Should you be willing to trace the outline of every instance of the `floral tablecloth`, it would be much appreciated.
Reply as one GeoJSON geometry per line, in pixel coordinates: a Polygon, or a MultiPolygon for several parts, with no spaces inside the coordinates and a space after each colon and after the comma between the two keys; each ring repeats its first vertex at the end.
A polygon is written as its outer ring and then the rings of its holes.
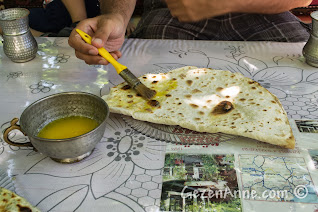
{"type": "MultiPolygon", "coordinates": [[[[177,40],[149,40],[127,39],[122,48],[123,56],[119,61],[129,67],[138,76],[147,73],[165,72],[180,67],[188,65],[240,72],[244,75],[258,82],[279,98],[288,114],[297,143],[295,150],[286,150],[249,139],[221,134],[213,137],[206,136],[211,142],[204,145],[196,145],[180,144],[192,136],[198,136],[193,132],[176,127],[160,126],[134,120],[128,117],[114,114],[110,115],[104,135],[92,155],[76,164],[60,164],[29,148],[10,147],[0,136],[0,169],[12,180],[15,192],[28,200],[43,211],[159,211],[162,183],[163,167],[166,153],[211,154],[233,154],[235,158],[235,166],[239,188],[252,188],[260,191],[264,188],[289,189],[293,190],[303,185],[308,194],[307,198],[295,198],[295,192],[291,193],[292,197],[284,201],[263,198],[257,199],[241,198],[242,211],[318,211],[317,186],[318,182],[317,165],[314,158],[318,153],[318,116],[318,69],[307,65],[302,54],[303,43],[246,42],[183,41],[177,40]],[[257,177],[249,173],[252,166],[262,169],[257,177]],[[308,120],[313,121],[310,129],[301,125],[308,120]],[[270,173],[271,167],[280,169],[270,173]],[[317,130],[309,131],[317,125],[317,130]],[[265,162],[268,167],[263,169],[265,162]]],[[[71,91],[85,91],[101,96],[107,93],[111,87],[123,81],[111,66],[88,65],[75,57],[74,50],[67,45],[67,38],[37,38],[39,48],[36,58],[26,63],[13,63],[3,54],[2,43],[0,47],[0,119],[1,131],[8,127],[12,118],[19,117],[24,109],[33,102],[45,96],[60,92],[71,91]]],[[[28,140],[20,132],[10,134],[12,140],[19,141],[28,140]]]]}

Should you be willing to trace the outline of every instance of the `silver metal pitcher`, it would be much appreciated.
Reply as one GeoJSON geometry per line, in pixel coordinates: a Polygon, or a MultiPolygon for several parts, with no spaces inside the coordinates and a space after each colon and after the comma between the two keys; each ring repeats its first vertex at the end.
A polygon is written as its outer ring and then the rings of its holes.
{"type": "Polygon", "coordinates": [[[303,54],[306,59],[307,64],[312,65],[310,66],[318,67],[318,11],[315,11],[311,13],[312,23],[312,29],[311,34],[309,39],[305,45],[303,49],[303,54]]]}
{"type": "Polygon", "coordinates": [[[9,8],[11,9],[0,10],[0,26],[2,30],[3,34],[2,36],[3,40],[3,48],[5,55],[9,58],[14,62],[26,62],[32,60],[36,55],[38,49],[38,45],[35,39],[31,33],[29,27],[28,20],[29,10],[22,8],[9,8]]]}

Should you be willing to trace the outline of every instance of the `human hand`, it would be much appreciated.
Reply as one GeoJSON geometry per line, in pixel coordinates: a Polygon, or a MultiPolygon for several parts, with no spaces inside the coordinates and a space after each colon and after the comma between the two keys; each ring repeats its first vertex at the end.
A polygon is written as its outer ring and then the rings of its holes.
{"type": "Polygon", "coordinates": [[[96,17],[90,19],[86,19],[82,21],[75,27],[89,34],[92,38],[92,45],[86,43],[74,29],[71,33],[68,41],[69,45],[75,49],[75,53],[76,57],[83,60],[88,64],[96,64],[107,65],[109,62],[99,55],[98,54],[98,48],[103,47],[108,50],[113,57],[117,60],[121,57],[121,53],[118,49],[123,45],[126,27],[124,23],[119,16],[113,15],[104,15],[96,17]]]}
{"type": "Polygon", "coordinates": [[[207,0],[165,0],[168,7],[173,17],[177,17],[179,21],[184,22],[193,22],[221,15],[231,12],[231,2],[233,1],[207,0]]]}

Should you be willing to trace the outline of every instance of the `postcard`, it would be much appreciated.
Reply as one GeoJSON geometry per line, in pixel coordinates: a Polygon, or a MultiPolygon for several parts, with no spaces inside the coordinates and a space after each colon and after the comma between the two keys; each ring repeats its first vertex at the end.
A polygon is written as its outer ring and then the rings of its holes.
{"type": "Polygon", "coordinates": [[[235,194],[238,189],[237,176],[234,167],[234,154],[224,155],[208,155],[180,154],[170,153],[165,155],[165,161],[163,173],[163,182],[160,209],[162,211],[241,211],[241,202],[239,196],[235,194]]]}

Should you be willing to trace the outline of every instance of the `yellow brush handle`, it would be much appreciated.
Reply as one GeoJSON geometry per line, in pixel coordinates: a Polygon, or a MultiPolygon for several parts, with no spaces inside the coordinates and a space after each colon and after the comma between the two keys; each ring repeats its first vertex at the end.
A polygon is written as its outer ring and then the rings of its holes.
{"type": "MultiPolygon", "coordinates": [[[[99,54],[108,61],[108,62],[112,64],[116,70],[118,74],[125,69],[127,69],[127,67],[121,64],[115,60],[112,56],[104,47],[98,49],[99,54]]],[[[76,32],[81,36],[83,40],[89,44],[91,44],[92,39],[91,38],[89,35],[82,31],[78,29],[76,29],[76,32]]]]}

